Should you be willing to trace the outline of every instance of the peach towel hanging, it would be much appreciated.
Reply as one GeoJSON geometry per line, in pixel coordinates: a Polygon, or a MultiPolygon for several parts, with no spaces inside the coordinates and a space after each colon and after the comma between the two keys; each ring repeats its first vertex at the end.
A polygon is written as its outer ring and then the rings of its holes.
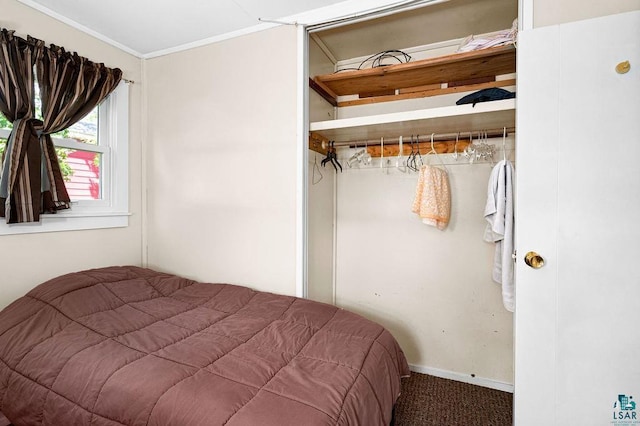
{"type": "Polygon", "coordinates": [[[416,213],[422,220],[424,224],[434,226],[441,230],[445,229],[450,219],[451,204],[450,189],[448,175],[445,170],[427,165],[425,165],[420,168],[415,197],[412,208],[412,212],[416,213]]]}

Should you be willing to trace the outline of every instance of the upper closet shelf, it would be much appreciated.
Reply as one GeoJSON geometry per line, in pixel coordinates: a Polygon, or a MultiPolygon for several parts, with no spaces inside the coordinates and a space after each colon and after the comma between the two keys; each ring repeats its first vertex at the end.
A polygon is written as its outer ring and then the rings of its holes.
{"type": "Polygon", "coordinates": [[[316,76],[311,86],[325,98],[338,106],[347,106],[412,98],[432,96],[454,92],[469,91],[515,84],[514,80],[497,81],[496,76],[516,73],[516,50],[513,45],[502,46],[461,53],[457,53],[418,61],[359,70],[350,70],[316,76]],[[357,94],[358,98],[342,101],[337,97],[357,94]]]}
{"type": "Polygon", "coordinates": [[[515,99],[502,100],[478,103],[474,106],[468,104],[367,116],[310,123],[310,131],[319,133],[325,138],[339,142],[354,142],[385,137],[397,137],[401,135],[407,137],[418,134],[423,135],[434,133],[449,133],[466,132],[515,126],[515,99]]]}

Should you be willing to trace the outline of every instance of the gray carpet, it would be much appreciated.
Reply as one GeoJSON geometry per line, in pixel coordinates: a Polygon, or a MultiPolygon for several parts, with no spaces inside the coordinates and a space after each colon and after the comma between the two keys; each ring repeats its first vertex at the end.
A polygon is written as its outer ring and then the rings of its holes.
{"type": "Polygon", "coordinates": [[[512,422],[513,395],[510,393],[412,372],[411,377],[402,379],[402,393],[396,405],[395,426],[511,426],[512,422]]]}

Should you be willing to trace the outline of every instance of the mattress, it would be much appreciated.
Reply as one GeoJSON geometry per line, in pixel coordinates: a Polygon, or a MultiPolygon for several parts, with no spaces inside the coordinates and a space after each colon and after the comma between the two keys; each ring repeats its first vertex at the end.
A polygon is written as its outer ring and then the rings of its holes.
{"type": "Polygon", "coordinates": [[[409,374],[407,362],[397,342],[385,328],[358,315],[333,306],[298,298],[271,294],[236,285],[203,283],[143,268],[127,266],[96,269],[61,276],[41,284],[0,312],[0,426],[4,416],[15,425],[226,425],[230,426],[249,425],[390,425],[393,406],[400,392],[400,378],[409,374]]]}

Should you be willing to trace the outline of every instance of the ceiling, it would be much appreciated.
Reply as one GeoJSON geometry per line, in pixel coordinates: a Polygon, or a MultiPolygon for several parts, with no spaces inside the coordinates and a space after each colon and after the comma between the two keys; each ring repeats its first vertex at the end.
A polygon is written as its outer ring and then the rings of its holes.
{"type": "Polygon", "coordinates": [[[259,19],[287,21],[287,18],[312,10],[343,2],[343,0],[280,0],[276,1],[254,0],[71,0],[17,0],[87,32],[140,57],[153,56],[165,51],[226,35],[267,26],[259,19]]]}
{"type": "Polygon", "coordinates": [[[326,21],[340,17],[353,17],[389,7],[413,6],[413,9],[376,19],[320,31],[316,34],[337,59],[352,58],[365,53],[427,44],[511,27],[511,22],[517,15],[517,0],[280,0],[274,1],[254,0],[17,0],[141,58],[148,58],[271,27],[277,25],[272,21],[309,23],[326,21]],[[430,3],[429,7],[418,7],[430,3]]]}

